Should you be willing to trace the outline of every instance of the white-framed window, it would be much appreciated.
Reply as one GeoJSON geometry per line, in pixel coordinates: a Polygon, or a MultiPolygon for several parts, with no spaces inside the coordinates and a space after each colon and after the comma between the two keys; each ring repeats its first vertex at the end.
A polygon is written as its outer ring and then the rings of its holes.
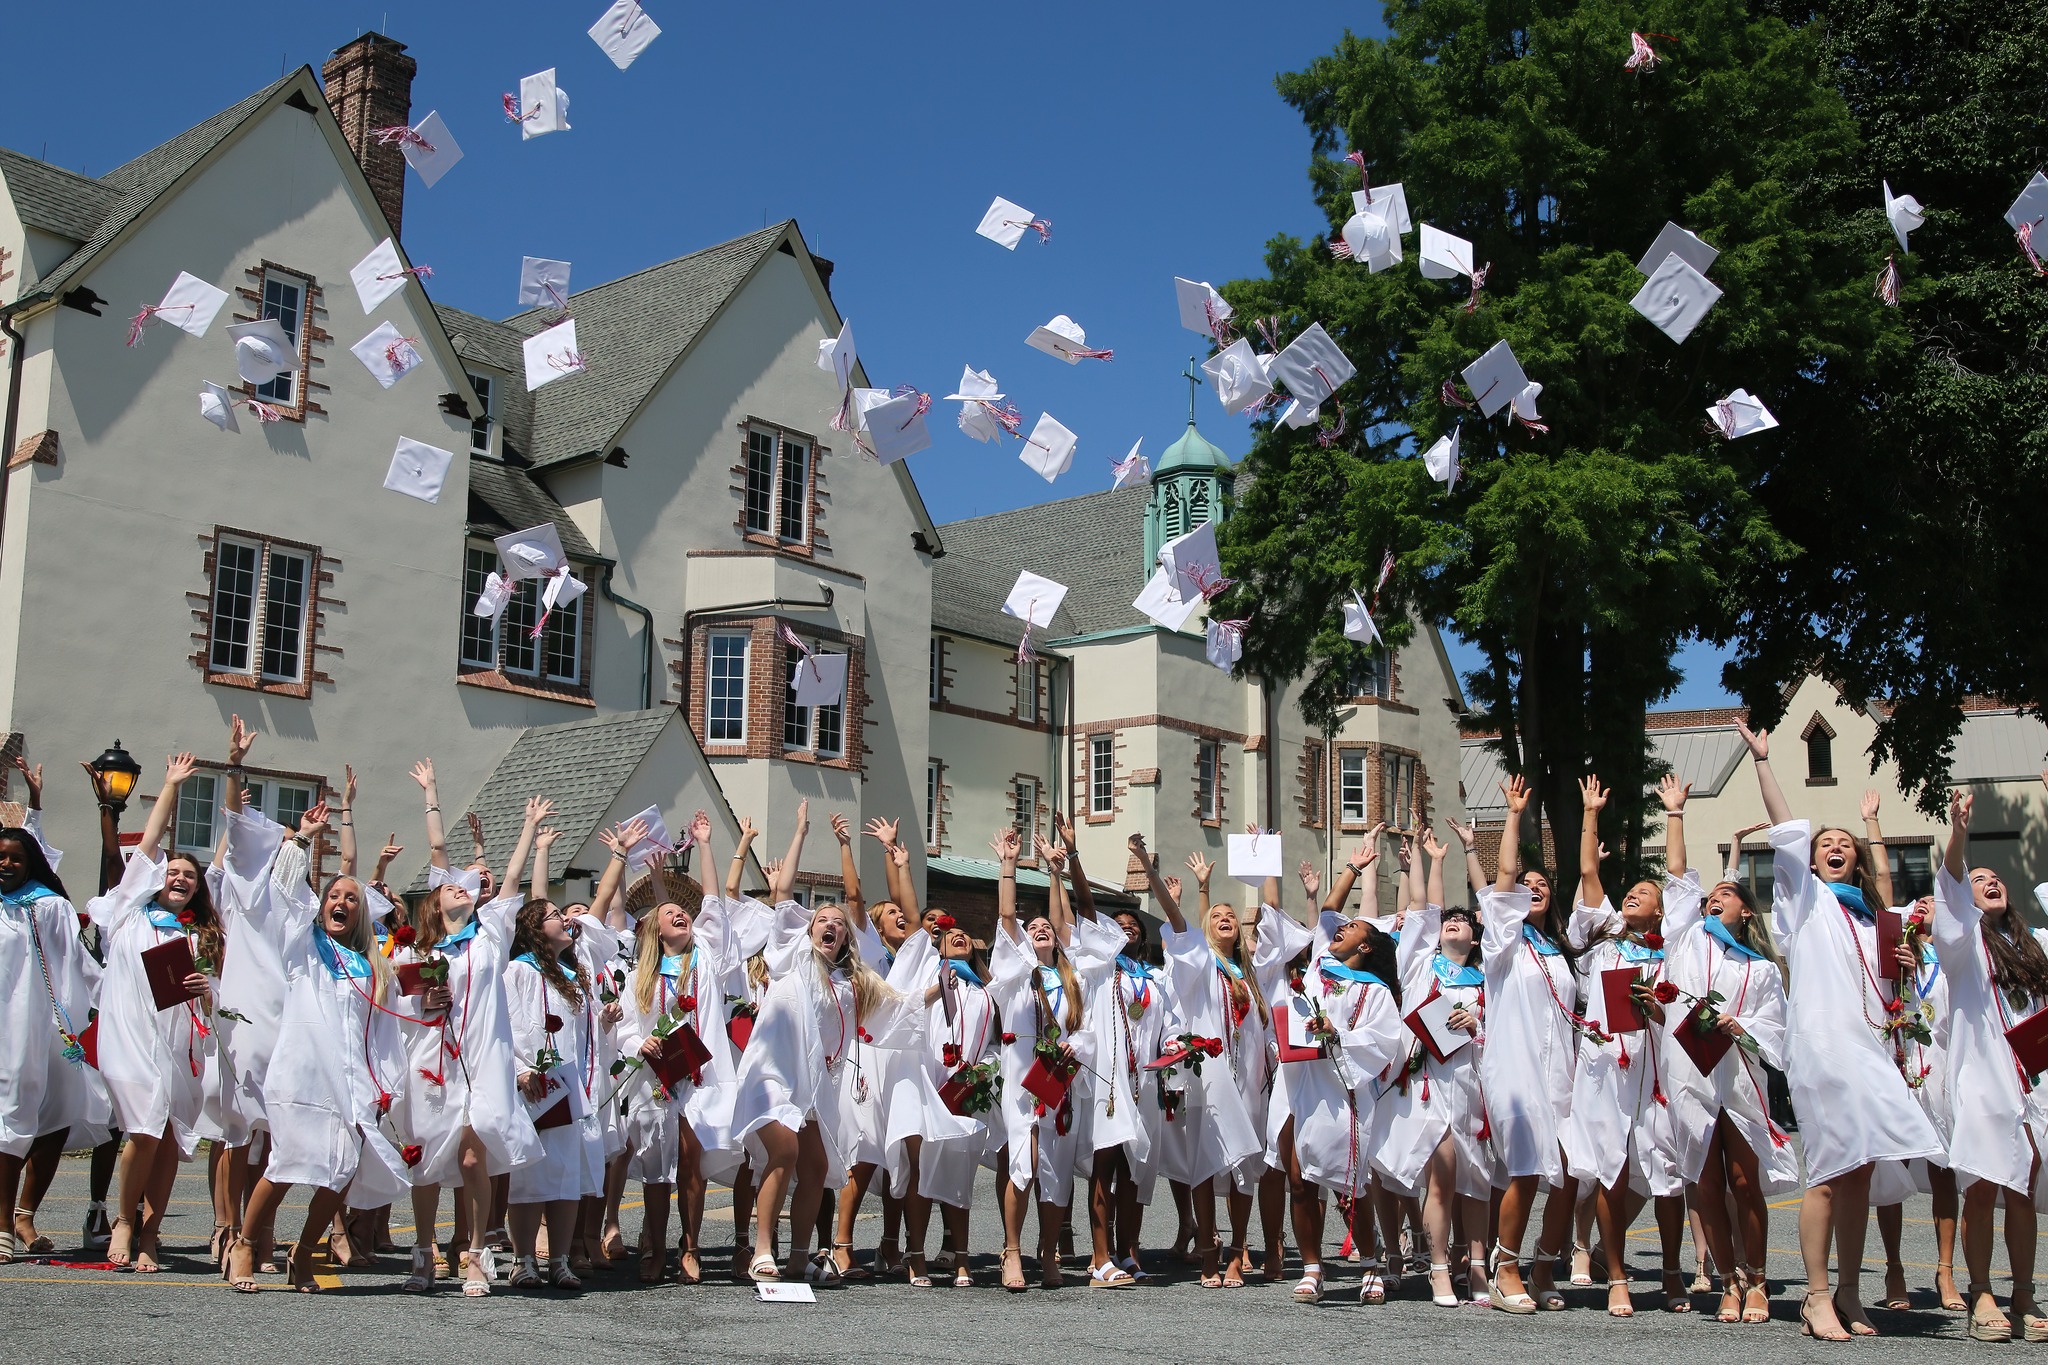
{"type": "Polygon", "coordinates": [[[216,540],[208,660],[212,671],[252,675],[266,682],[299,683],[305,681],[307,631],[313,561],[316,553],[306,548],[223,534],[216,540]]]}
{"type": "MultiPolygon", "coordinates": [[[[203,857],[210,856],[224,828],[221,810],[227,795],[225,776],[214,771],[199,770],[180,787],[172,827],[172,844],[177,850],[203,857]]],[[[251,775],[243,780],[246,809],[266,816],[295,833],[303,816],[319,799],[319,784],[251,775]]]]}
{"type": "Polygon", "coordinates": [[[1091,815],[1109,815],[1115,812],[1115,736],[1106,734],[1091,737],[1089,749],[1089,810],[1091,815]]]}
{"type": "Polygon", "coordinates": [[[1223,817],[1223,808],[1221,774],[1221,745],[1218,740],[1198,740],[1196,783],[1197,791],[1197,817],[1206,821],[1220,821],[1223,817]]]}
{"type": "Polygon", "coordinates": [[[173,822],[173,844],[179,851],[210,855],[215,842],[217,812],[221,804],[218,782],[212,773],[199,771],[180,786],[177,796],[178,805],[173,822]]]}
{"type": "Polygon", "coordinates": [[[742,631],[712,632],[707,642],[706,735],[710,743],[745,743],[750,634],[742,631]]]}
{"type": "Polygon", "coordinates": [[[1037,827],[1036,822],[1038,809],[1039,783],[1035,778],[1021,776],[1013,779],[1013,824],[1021,840],[1023,857],[1031,857],[1033,853],[1033,837],[1037,827]]]}
{"type": "Polygon", "coordinates": [[[1360,749],[1340,752],[1338,770],[1338,804],[1340,820],[1347,824],[1365,824],[1368,816],[1368,795],[1366,779],[1366,753],[1360,749]]]}
{"type": "MultiPolygon", "coordinates": [[[[811,751],[821,757],[834,758],[842,756],[845,750],[843,702],[816,706],[798,705],[795,700],[796,693],[792,685],[784,694],[784,751],[811,751]]],[[[798,670],[804,665],[804,654],[791,649],[789,661],[789,682],[794,684],[798,670]]]]}
{"type": "Polygon", "coordinates": [[[928,761],[924,832],[926,849],[935,849],[939,847],[939,819],[942,789],[942,763],[935,759],[928,761]]]}
{"type": "Polygon", "coordinates": [[[929,643],[929,683],[928,700],[933,703],[941,701],[942,679],[942,647],[940,637],[932,636],[929,643]]]}
{"type": "Polygon", "coordinates": [[[1385,803],[1382,816],[1390,827],[1405,829],[1410,827],[1415,794],[1416,758],[1411,755],[1383,752],[1382,757],[1383,790],[1385,803]]]}
{"type": "Polygon", "coordinates": [[[461,665],[473,668],[499,668],[508,675],[542,679],[557,683],[580,684],[583,612],[580,598],[550,611],[538,638],[532,632],[541,615],[541,580],[528,579],[517,584],[504,612],[496,622],[468,611],[499,562],[495,550],[470,545],[465,551],[463,617],[460,651],[461,665]]]}
{"type": "MultiPolygon", "coordinates": [[[[299,342],[304,316],[308,281],[303,277],[293,275],[271,267],[265,267],[262,280],[262,296],[258,320],[275,318],[296,347],[299,342]]],[[[296,401],[299,372],[296,368],[258,387],[255,392],[259,398],[272,404],[291,405],[296,401]]]]}
{"type": "Polygon", "coordinates": [[[786,543],[808,543],[810,529],[809,511],[813,448],[807,439],[771,429],[749,426],[742,524],[748,534],[769,536],[786,543]]]}
{"type": "Polygon", "coordinates": [[[479,399],[479,410],[472,418],[470,448],[473,453],[489,455],[492,449],[492,439],[495,423],[495,392],[492,378],[471,372],[468,377],[479,399]]]}
{"type": "Polygon", "coordinates": [[[1017,661],[1015,668],[1016,706],[1016,717],[1022,721],[1035,724],[1039,718],[1039,661],[1035,658],[1025,658],[1017,661]]]}

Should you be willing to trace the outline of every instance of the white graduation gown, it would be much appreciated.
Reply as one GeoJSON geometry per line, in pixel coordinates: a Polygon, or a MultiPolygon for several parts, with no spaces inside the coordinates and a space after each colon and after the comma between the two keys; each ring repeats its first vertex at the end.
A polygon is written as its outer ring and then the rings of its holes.
{"type": "MultiPolygon", "coordinates": [[[[232,864],[224,868],[226,894],[215,897],[228,942],[216,1010],[219,1050],[228,1073],[224,1092],[249,1131],[269,1128],[263,1100],[264,1083],[281,1026],[285,994],[285,969],[274,942],[243,910],[244,904],[253,903],[256,887],[236,881],[232,864]]],[[[284,842],[288,831],[256,812],[243,810],[248,839],[277,852],[267,874],[282,891],[306,884],[307,852],[295,843],[284,842]]]]}
{"type": "Polygon", "coordinates": [[[1338,1194],[1355,1197],[1370,1186],[1372,1161],[1382,1142],[1391,1108],[1384,1094],[1397,1078],[1407,1032],[1392,992],[1384,985],[1324,975],[1322,959],[1311,963],[1303,981],[1306,994],[1287,988],[1274,1004],[1275,1014],[1286,1011],[1291,1042],[1304,1046],[1310,1041],[1309,1027],[1318,1006],[1336,1030],[1337,1040],[1314,1059],[1276,1062],[1268,1132],[1267,1162],[1281,1170],[1278,1141],[1286,1122],[1293,1121],[1295,1156],[1304,1178],[1338,1194]]]}
{"type": "Polygon", "coordinates": [[[66,898],[34,882],[0,898],[0,971],[12,986],[0,1004],[0,1153],[24,1157],[36,1137],[88,1124],[106,1112],[107,1098],[103,1080],[79,1058],[66,1059],[62,1033],[81,1034],[89,1025],[97,968],[81,941],[77,913],[66,898]]]}
{"type": "Polygon", "coordinates": [[[1774,871],[1773,910],[1777,938],[1788,964],[1787,1071],[1810,1183],[1824,1183],[1874,1161],[1947,1158],[1934,1127],[1911,1094],[1891,1047],[1876,1026],[1888,1018],[1875,981],[1891,973],[1876,962],[1875,929],[1852,916],[1809,868],[1811,833],[1808,821],[1794,820],[1770,829],[1774,871]]]}
{"type": "Polygon", "coordinates": [[[595,990],[585,990],[580,1003],[571,1001],[525,956],[513,960],[504,971],[504,991],[511,1032],[513,1076],[537,1070],[540,1051],[550,1045],[561,1061],[545,1073],[549,1088],[542,1100],[520,1099],[529,1121],[537,1121],[566,1100],[570,1122],[542,1129],[535,1123],[540,1149],[538,1157],[512,1168],[508,1202],[526,1204],[579,1199],[604,1194],[604,1135],[597,1107],[609,1085],[602,1085],[597,1049],[598,1007],[595,990]],[[546,1026],[551,1015],[562,1024],[551,1036],[546,1026]]]}
{"type": "Polygon", "coordinates": [[[997,1108],[1000,1141],[1008,1150],[1008,1178],[1015,1188],[1028,1189],[1035,1178],[1039,1203],[1070,1204],[1075,1174],[1092,1164],[1094,1145],[1087,1125],[1094,1111],[1095,1034],[1087,1023],[1086,1004],[1114,968],[1114,956],[1104,957],[1101,936],[1075,936],[1065,950],[1081,996],[1082,1020],[1074,1030],[1065,1029],[1065,991],[1046,980],[1046,996],[1053,1017],[1042,1020],[1037,983],[1041,967],[1027,938],[1015,937],[1000,925],[991,948],[990,987],[1010,1042],[1000,1044],[1003,1084],[997,1108]],[[1035,1062],[1033,1047],[1044,1023],[1060,1025],[1059,1041],[1068,1045],[1081,1067],[1071,1082],[1065,1102],[1056,1110],[1040,1113],[1041,1104],[1022,1083],[1035,1062]],[[1032,1133],[1037,1137],[1037,1162],[1033,1165],[1032,1133]]]}
{"type": "MultiPolygon", "coordinates": [[[[1374,1161],[1382,1176],[1409,1196],[1421,1194],[1430,1161],[1448,1133],[1452,1140],[1456,1194],[1476,1199],[1490,1198],[1496,1161],[1486,1137],[1486,1110],[1479,1076],[1484,1039],[1477,1036],[1443,1062],[1436,1061],[1403,1022],[1401,1036],[1407,1062],[1416,1068],[1382,1097],[1381,1104],[1388,1112],[1385,1134],[1374,1161]]],[[[1452,984],[1455,967],[1439,954],[1442,908],[1433,904],[1407,914],[1396,946],[1403,991],[1401,1010],[1408,1013],[1438,992],[1478,1018],[1483,1013],[1484,986],[1452,984]]]]}
{"type": "Polygon", "coordinates": [[[742,1154],[730,1128],[737,1063],[729,1034],[729,996],[743,995],[744,958],[734,961],[751,904],[765,912],[758,902],[728,902],[718,897],[705,897],[695,921],[693,951],[674,976],[658,975],[649,1010],[640,1010],[631,971],[620,1001],[625,1011],[617,1030],[617,1055],[624,1059],[634,1059],[665,1013],[683,1004],[682,1019],[694,1028],[710,1057],[694,1079],[683,1077],[665,1098],[652,1071],[643,1064],[622,1070],[617,1082],[627,1106],[625,1126],[631,1178],[652,1184],[673,1182],[680,1153],[680,1123],[688,1122],[702,1149],[699,1170],[707,1179],[728,1182],[736,1175],[742,1154]]]}
{"type": "MultiPolygon", "coordinates": [[[[512,1037],[507,1011],[505,979],[516,916],[524,898],[516,894],[497,897],[473,909],[474,932],[458,931],[433,949],[448,960],[450,1003],[446,1011],[430,1016],[421,1011],[420,996],[398,998],[392,1006],[410,1021],[400,1030],[408,1048],[406,1129],[422,1154],[412,1173],[416,1184],[460,1184],[461,1135],[465,1126],[474,1129],[486,1152],[486,1171],[496,1177],[540,1156],[540,1142],[514,1087],[512,1037]]],[[[431,955],[412,948],[396,950],[394,962],[421,961],[431,955]]]]}
{"type": "MultiPolygon", "coordinates": [[[[955,1071],[993,1054],[998,1044],[999,1026],[995,1002],[988,989],[955,974],[955,1017],[948,1023],[943,998],[925,1007],[923,1046],[880,1054],[883,1064],[874,1070],[888,1088],[877,1100],[885,1120],[884,1149],[893,1192],[902,1195],[908,1187],[907,1138],[919,1138],[918,1188],[921,1195],[956,1208],[970,1207],[975,1176],[992,1141],[988,1120],[1001,1121],[994,1111],[984,1117],[953,1114],[938,1092],[955,1071]]],[[[917,930],[898,949],[887,979],[893,989],[917,1001],[951,964],[941,963],[930,935],[917,930]]]]}
{"type": "MultiPolygon", "coordinates": [[[[1580,963],[1588,997],[1584,1016],[1609,1037],[1603,1042],[1580,1035],[1569,1115],[1560,1132],[1570,1176],[1611,1188],[1626,1170],[1638,1194],[1666,1197],[1683,1193],[1676,1164],[1664,1077],[1661,1029],[1652,1021],[1640,1031],[1617,1033],[1610,1028],[1602,973],[1625,967],[1659,982],[1665,978],[1665,963],[1660,955],[1632,961],[1618,940],[1608,936],[1582,953],[1580,963]]],[[[1605,897],[1597,909],[1575,903],[1570,931],[1575,946],[1583,946],[1603,932],[1620,930],[1620,915],[1605,897]]]]}
{"type": "Polygon", "coordinates": [[[1979,1179],[2023,1193],[2030,1191],[2041,1133],[2029,1085],[2004,1034],[2048,1003],[2037,996],[2017,1007],[1997,986],[1981,931],[1982,911],[1976,907],[1967,875],[1959,881],[1939,865],[1936,876],[1934,942],[1949,988],[1951,1010],[1948,1055],[1952,1128],[1948,1159],[1964,1188],[1979,1179]]]}
{"type": "Polygon", "coordinates": [[[1098,915],[1094,920],[1078,920],[1074,930],[1077,940],[1086,935],[1102,940],[1093,950],[1109,956],[1111,963],[1089,1004],[1087,1020],[1103,1080],[1094,1084],[1091,1135],[1096,1152],[1120,1147],[1141,1204],[1149,1204],[1157,1176],[1164,1124],[1157,1074],[1143,1068],[1159,1056],[1168,1035],[1169,988],[1165,971],[1121,956],[1128,942],[1116,920],[1098,915]]]}
{"type": "Polygon", "coordinates": [[[1480,1059],[1480,1073],[1494,1148],[1508,1178],[1539,1175],[1550,1185],[1562,1185],[1565,1173],[1560,1147],[1561,1131],[1570,1112],[1576,1051],[1574,1032],[1566,1014],[1578,988],[1570,963],[1561,955],[1544,955],[1524,939],[1523,930],[1531,910],[1531,893],[1523,886],[1508,892],[1481,890],[1482,938],[1487,1004],[1486,1045],[1480,1059]]]}
{"type": "Polygon", "coordinates": [[[1668,978],[1687,996],[1666,1009],[1662,1054],[1676,1164],[1683,1182],[1697,1184],[1720,1119],[1724,1116],[1757,1158],[1766,1193],[1777,1196],[1798,1188],[1799,1158],[1788,1136],[1771,1120],[1763,1061],[1782,1070],[1786,1037],[1786,1004],[1781,973],[1770,960],[1744,958],[1706,931],[1702,909],[1703,890],[1696,871],[1690,870],[1682,877],[1665,879],[1663,930],[1668,978]],[[1707,1077],[1701,1074],[1674,1035],[1693,1008],[1692,998],[1704,999],[1711,991],[1723,997],[1716,1010],[1738,1022],[1757,1046],[1761,1062],[1740,1045],[1731,1046],[1707,1077]]]}

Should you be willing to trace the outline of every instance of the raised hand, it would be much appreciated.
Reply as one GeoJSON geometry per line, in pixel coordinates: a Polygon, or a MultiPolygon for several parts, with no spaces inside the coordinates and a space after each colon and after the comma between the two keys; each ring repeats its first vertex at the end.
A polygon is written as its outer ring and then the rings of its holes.
{"type": "Polygon", "coordinates": [[[1071,848],[1075,842],[1073,827],[1071,821],[1062,811],[1055,809],[1052,813],[1052,826],[1065,845],[1071,848]]]}
{"type": "Polygon", "coordinates": [[[1422,846],[1424,851],[1433,860],[1441,860],[1448,851],[1448,847],[1440,841],[1432,828],[1425,828],[1422,837],[1422,846]]]}
{"type": "Polygon", "coordinates": [[[886,847],[886,855],[895,866],[901,868],[908,866],[910,859],[909,851],[904,845],[893,843],[886,847]]]}
{"type": "Polygon", "coordinates": [[[1169,894],[1177,903],[1180,898],[1183,884],[1179,877],[1171,875],[1162,877],[1162,882],[1169,894]]]}
{"type": "Polygon", "coordinates": [[[435,789],[435,774],[432,760],[428,758],[417,761],[409,771],[410,776],[425,792],[432,793],[435,789]]]}
{"type": "Polygon", "coordinates": [[[345,776],[342,797],[342,809],[347,810],[352,809],[354,804],[357,790],[357,781],[351,765],[345,764],[344,769],[345,776]]]}
{"type": "Polygon", "coordinates": [[[1951,789],[1949,796],[1949,823],[1953,831],[1966,833],[1970,824],[1974,803],[1974,796],[1961,788],[1951,789]]]}
{"type": "Polygon", "coordinates": [[[228,744],[228,766],[241,766],[256,737],[255,733],[246,726],[239,714],[232,716],[228,744]]]}
{"type": "Polygon", "coordinates": [[[996,832],[991,841],[991,848],[998,853],[998,861],[1007,867],[1013,867],[1021,853],[1021,838],[1014,827],[1006,827],[996,832]]]}
{"type": "Polygon", "coordinates": [[[378,860],[380,866],[387,865],[396,859],[404,850],[403,846],[397,845],[395,841],[395,831],[387,836],[387,842],[380,851],[378,860]]]}
{"type": "Polygon", "coordinates": [[[841,845],[849,845],[852,841],[853,835],[849,822],[842,813],[834,812],[829,816],[829,822],[835,837],[841,845]]]}
{"type": "Polygon", "coordinates": [[[1597,812],[1604,808],[1611,793],[1601,786],[1596,774],[1581,779],[1579,785],[1582,797],[1583,809],[1588,812],[1597,812]]]}
{"type": "Polygon", "coordinates": [[[1320,888],[1320,874],[1310,863],[1305,860],[1298,865],[1297,874],[1307,896],[1311,901],[1318,895],[1320,888]]]}
{"type": "Polygon", "coordinates": [[[1769,752],[1768,733],[1760,735],[1750,730],[1745,721],[1738,719],[1735,723],[1735,727],[1747,746],[1754,759],[1760,761],[1768,761],[1769,752]]]}
{"type": "Polygon", "coordinates": [[[1520,816],[1528,807],[1531,797],[1531,792],[1525,779],[1519,775],[1513,775],[1499,785],[1511,815],[1520,816]]]}
{"type": "Polygon", "coordinates": [[[740,821],[738,847],[738,852],[744,853],[755,839],[759,837],[759,831],[749,817],[742,817],[740,821]]]}
{"type": "Polygon", "coordinates": [[[1738,842],[1749,835],[1770,828],[1771,822],[1767,819],[1744,826],[1734,832],[1734,839],[1738,842]]]}
{"type": "Polygon", "coordinates": [[[1063,866],[1066,858],[1065,851],[1044,834],[1034,831],[1033,838],[1034,848],[1037,853],[1047,864],[1056,869],[1063,866]]]}
{"type": "Polygon", "coordinates": [[[702,845],[710,838],[712,831],[711,822],[707,811],[699,809],[693,816],[688,827],[690,836],[697,844],[702,845]]]}
{"type": "Polygon", "coordinates": [[[1690,784],[1683,782],[1674,774],[1666,774],[1660,781],[1656,792],[1665,810],[1672,813],[1682,813],[1690,793],[1690,784]]]}
{"type": "Polygon", "coordinates": [[[166,770],[166,785],[174,787],[183,783],[193,775],[197,767],[195,756],[188,751],[171,756],[167,761],[166,770]]]}
{"type": "Polygon", "coordinates": [[[23,757],[17,755],[13,761],[15,768],[22,774],[30,793],[30,808],[40,808],[43,785],[43,769],[40,763],[31,767],[23,757]]]}
{"type": "Polygon", "coordinates": [[[872,837],[885,846],[893,846],[897,841],[900,822],[887,820],[877,817],[871,817],[862,831],[869,837],[872,837]]]}
{"type": "Polygon", "coordinates": [[[797,833],[808,833],[809,828],[808,811],[809,799],[805,797],[799,801],[795,821],[797,833]]]}
{"type": "Polygon", "coordinates": [[[551,847],[559,837],[559,832],[551,826],[543,826],[536,831],[534,841],[537,848],[545,850],[551,847]]]}
{"type": "Polygon", "coordinates": [[[1881,801],[1880,794],[1875,788],[1864,791],[1860,801],[1860,815],[1863,820],[1868,821],[1874,820],[1878,817],[1881,801]]]}
{"type": "Polygon", "coordinates": [[[1205,888],[1209,886],[1214,864],[1202,856],[1198,851],[1188,856],[1186,865],[1195,876],[1198,887],[1205,888]]]}
{"type": "Polygon", "coordinates": [[[310,838],[328,829],[329,806],[327,802],[321,801],[305,811],[301,818],[298,832],[301,837],[310,838]]]}
{"type": "MultiPolygon", "coordinates": [[[[1130,851],[1149,861],[1144,835],[1140,833],[1132,833],[1127,840],[1127,846],[1130,851]]],[[[2044,783],[2048,783],[2048,772],[2044,772],[2044,783]]]]}
{"type": "Polygon", "coordinates": [[[1468,821],[1462,824],[1454,819],[1447,818],[1446,822],[1465,849],[1469,851],[1474,847],[1477,837],[1476,821],[1468,821]]]}

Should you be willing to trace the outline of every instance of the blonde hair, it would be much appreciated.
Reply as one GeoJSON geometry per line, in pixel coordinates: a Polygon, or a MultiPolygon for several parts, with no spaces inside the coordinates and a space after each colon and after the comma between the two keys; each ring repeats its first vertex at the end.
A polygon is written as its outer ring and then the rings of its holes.
{"type": "MultiPolygon", "coordinates": [[[[854,997],[856,1024],[864,1022],[877,1006],[900,997],[862,959],[848,921],[846,934],[837,959],[830,957],[813,945],[812,954],[822,983],[828,991],[832,989],[832,972],[843,967],[848,973],[854,997]]],[[[830,908],[846,918],[844,909],[835,903],[825,903],[814,908],[813,916],[830,908]]]]}
{"type": "Polygon", "coordinates": [[[1202,926],[1205,939],[1216,956],[1228,958],[1242,971],[1242,979],[1231,983],[1230,994],[1235,998],[1240,987],[1245,990],[1263,1025],[1270,1021],[1269,1009],[1253,968],[1253,961],[1256,948],[1256,925],[1243,919],[1234,906],[1220,903],[1211,907],[1210,915],[1204,917],[1202,926]],[[1239,928],[1238,940],[1232,952],[1225,954],[1215,938],[1211,922],[1216,909],[1229,909],[1238,920],[1239,928]]]}
{"type": "Polygon", "coordinates": [[[393,980],[393,969],[384,954],[378,947],[362,881],[350,874],[337,874],[328,880],[321,892],[320,902],[323,907],[328,896],[339,883],[346,880],[357,888],[357,910],[345,935],[340,937],[329,935],[334,941],[365,957],[371,966],[372,982],[372,1000],[381,1006],[388,998],[393,980]]]}
{"type": "MultiPolygon", "coordinates": [[[[635,1002],[640,1012],[645,1015],[652,1009],[664,950],[661,944],[659,918],[662,906],[658,905],[646,913],[640,920],[636,934],[635,963],[633,990],[635,1002]]],[[[693,935],[689,956],[689,966],[695,966],[696,943],[693,935]]]]}

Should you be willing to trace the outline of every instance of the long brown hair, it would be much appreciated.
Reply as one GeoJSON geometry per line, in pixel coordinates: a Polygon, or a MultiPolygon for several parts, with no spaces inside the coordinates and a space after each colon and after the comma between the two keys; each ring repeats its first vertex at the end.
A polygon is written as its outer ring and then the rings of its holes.
{"type": "Polygon", "coordinates": [[[1994,987],[2003,991],[2014,1008],[2025,1008],[2032,999],[2048,996],[2048,956],[2035,938],[2019,909],[2008,895],[2006,912],[1995,922],[1989,914],[1980,917],[1980,934],[1991,962],[1994,987]]]}
{"type": "MultiPolygon", "coordinates": [[[[419,948],[423,952],[439,943],[449,932],[447,918],[442,908],[443,898],[454,888],[448,883],[432,889],[417,902],[412,914],[412,920],[419,948]]],[[[476,912],[477,907],[473,900],[471,908],[472,917],[476,912]]]]}
{"type": "Polygon", "coordinates": [[[560,956],[547,939],[543,926],[547,914],[556,908],[551,901],[536,897],[527,899],[518,912],[511,948],[512,957],[531,954],[544,980],[573,1007],[582,1008],[589,985],[580,958],[572,951],[568,956],[571,966],[565,968],[560,956]]]}
{"type": "Polygon", "coordinates": [[[212,963],[213,975],[218,976],[224,968],[225,930],[211,898],[205,870],[193,855],[182,852],[173,852],[165,858],[165,870],[174,861],[183,861],[192,867],[195,880],[195,888],[185,908],[192,915],[192,932],[200,956],[212,963]]]}
{"type": "Polygon", "coordinates": [[[1869,910],[1874,914],[1881,909],[1887,908],[1880,892],[1873,865],[1873,854],[1868,842],[1845,828],[1833,826],[1824,826],[1814,832],[1810,844],[1809,867],[1816,879],[1823,879],[1817,861],[1817,846],[1820,835],[1832,832],[1846,835],[1850,838],[1856,853],[1856,863],[1853,883],[1863,894],[1869,910]]]}
{"type": "Polygon", "coordinates": [[[1243,976],[1230,982],[1228,993],[1239,1004],[1247,999],[1255,1007],[1262,1025],[1270,1021],[1269,1009],[1253,967],[1256,944],[1256,926],[1247,922],[1234,906],[1220,903],[1211,907],[1210,914],[1204,916],[1202,926],[1205,939],[1217,957],[1228,957],[1240,970],[1243,976]],[[1230,954],[1225,955],[1217,943],[1211,927],[1211,918],[1216,909],[1229,909],[1238,921],[1239,933],[1236,945],[1230,954]]]}

